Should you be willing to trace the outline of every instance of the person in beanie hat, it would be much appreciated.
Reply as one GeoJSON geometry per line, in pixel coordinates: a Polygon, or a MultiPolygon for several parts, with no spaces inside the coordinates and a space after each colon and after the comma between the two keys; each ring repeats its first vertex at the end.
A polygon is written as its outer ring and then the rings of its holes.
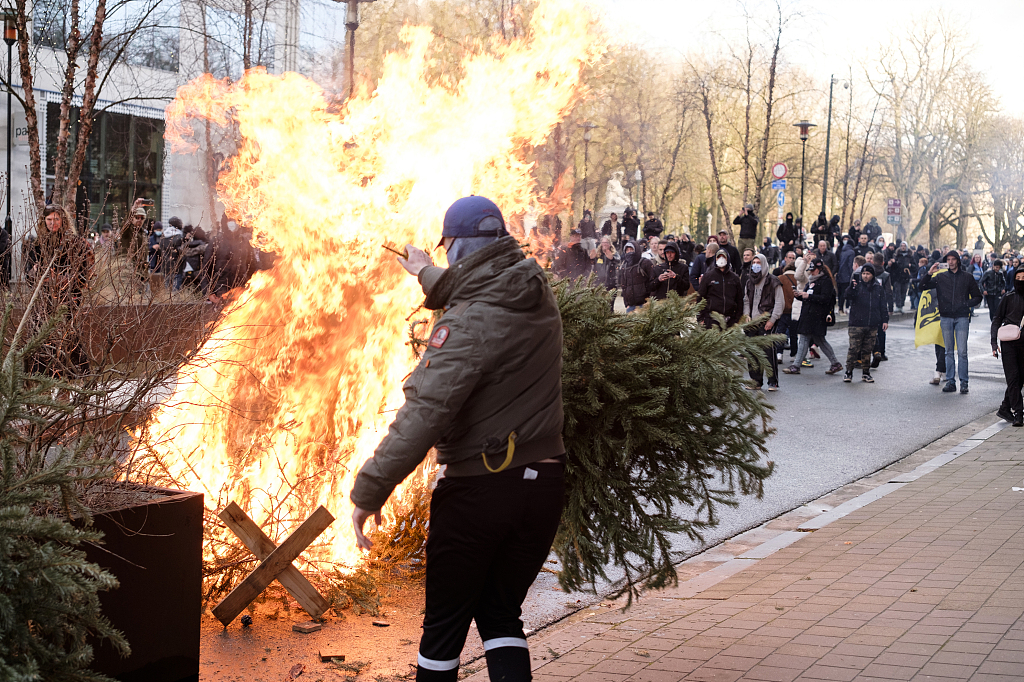
{"type": "Polygon", "coordinates": [[[420,362],[403,386],[406,399],[373,456],[359,471],[351,495],[355,536],[360,548],[372,546],[362,529],[371,515],[380,523],[380,509],[395,488],[434,448],[446,471],[432,494],[426,554],[426,601],[416,674],[416,682],[458,682],[461,653],[471,624],[475,619],[492,680],[530,681],[530,655],[520,615],[527,592],[547,558],[560,520],[564,495],[563,409],[561,388],[562,324],[555,296],[543,270],[534,259],[526,259],[515,238],[506,234],[504,221],[496,205],[481,196],[457,200],[446,213],[441,242],[447,253],[449,268],[434,267],[428,254],[411,245],[398,263],[418,280],[425,292],[425,308],[444,312],[436,321],[420,362]]]}
{"type": "Polygon", "coordinates": [[[870,384],[874,381],[870,372],[872,365],[872,352],[875,346],[878,328],[887,329],[888,313],[882,286],[875,276],[875,266],[867,262],[851,281],[848,296],[850,311],[848,327],[849,347],[844,382],[851,383],[854,369],[858,366],[862,369],[862,381],[870,384]]]}

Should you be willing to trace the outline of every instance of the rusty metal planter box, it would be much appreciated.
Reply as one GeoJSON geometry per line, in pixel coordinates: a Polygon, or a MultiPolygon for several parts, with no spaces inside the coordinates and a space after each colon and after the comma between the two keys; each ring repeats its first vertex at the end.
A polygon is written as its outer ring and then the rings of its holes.
{"type": "Polygon", "coordinates": [[[94,525],[104,533],[103,544],[86,548],[87,558],[108,570],[120,581],[120,588],[99,594],[103,613],[126,636],[132,651],[131,657],[121,658],[108,643],[94,644],[96,656],[92,668],[124,682],[162,682],[197,681],[199,677],[202,565],[203,495],[199,493],[151,488],[158,496],[148,502],[95,514],[94,525]]]}

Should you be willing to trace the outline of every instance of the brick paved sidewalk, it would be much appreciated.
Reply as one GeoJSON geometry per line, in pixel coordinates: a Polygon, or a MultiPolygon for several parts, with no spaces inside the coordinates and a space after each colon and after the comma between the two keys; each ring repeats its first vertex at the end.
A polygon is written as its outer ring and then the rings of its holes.
{"type": "Polygon", "coordinates": [[[730,681],[853,680],[1024,680],[1024,492],[1012,492],[1011,487],[1024,487],[1024,429],[1006,428],[954,460],[822,528],[716,584],[696,593],[692,585],[650,594],[626,613],[605,609],[579,623],[530,640],[537,682],[674,682],[681,680],[730,681]]]}

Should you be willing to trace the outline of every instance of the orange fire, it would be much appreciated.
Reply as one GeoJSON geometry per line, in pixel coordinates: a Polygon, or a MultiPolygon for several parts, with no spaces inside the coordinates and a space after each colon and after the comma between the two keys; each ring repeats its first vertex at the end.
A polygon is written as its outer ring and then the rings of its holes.
{"type": "Polygon", "coordinates": [[[221,317],[199,360],[184,369],[176,389],[140,434],[139,444],[154,454],[167,481],[205,493],[208,507],[220,509],[234,499],[278,542],[322,503],[339,519],[306,554],[307,560],[352,566],[358,559],[351,528],[349,496],[356,472],[371,455],[403,400],[401,384],[415,362],[408,344],[408,318],[422,300],[422,291],[380,246],[385,240],[432,249],[438,240],[444,211],[456,198],[473,193],[489,196],[508,217],[540,208],[526,150],[543,143],[555,124],[566,116],[581,95],[581,69],[603,50],[588,13],[572,0],[544,0],[537,5],[525,38],[495,42],[462,62],[461,80],[434,72],[431,29],[406,26],[402,31],[405,50],[388,55],[376,89],[356,95],[338,114],[318,85],[292,72],[277,77],[255,68],[233,85],[205,76],[182,87],[167,112],[167,137],[178,152],[194,151],[192,119],[205,119],[219,125],[235,123],[240,134],[239,151],[219,178],[217,189],[230,214],[254,228],[254,241],[278,252],[275,268],[257,274],[221,317]]]}

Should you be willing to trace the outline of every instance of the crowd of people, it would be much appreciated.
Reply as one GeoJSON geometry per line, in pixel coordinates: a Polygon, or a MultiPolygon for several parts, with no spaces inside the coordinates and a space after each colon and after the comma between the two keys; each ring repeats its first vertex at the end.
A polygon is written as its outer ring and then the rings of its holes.
{"type": "Polygon", "coordinates": [[[131,261],[145,284],[155,279],[161,281],[168,292],[191,291],[215,303],[228,291],[244,284],[255,271],[268,268],[272,263],[272,255],[253,248],[250,243],[251,233],[240,228],[235,221],[223,216],[216,237],[211,238],[204,228],[185,223],[177,216],[170,217],[165,226],[162,221],[149,218],[147,206],[153,205],[142,198],[132,206],[128,222],[117,231],[109,222],[85,239],[96,256],[124,255],[131,261]]]}
{"type": "MultiPolygon", "coordinates": [[[[703,325],[732,325],[746,319],[762,319],[750,334],[781,334],[787,338],[767,353],[767,377],[759,366],[750,368],[750,389],[779,390],[779,374],[799,374],[823,356],[828,360],[827,375],[842,373],[844,382],[851,382],[857,370],[863,383],[873,383],[872,371],[887,361],[886,334],[891,314],[916,311],[923,292],[931,290],[937,305],[944,345],[936,345],[936,371],[930,382],[948,392],[969,393],[967,333],[976,309],[985,304],[991,320],[994,353],[997,327],[1006,324],[1021,326],[1024,315],[1024,270],[1016,280],[1020,253],[994,254],[979,235],[973,249],[929,249],[902,241],[888,242],[876,218],[844,228],[839,217],[819,214],[808,229],[791,213],[757,246],[758,220],[750,203],[732,220],[739,233],[738,245],[724,228],[703,243],[696,243],[688,233],[666,234],[662,221],[650,212],[642,228],[634,210],[628,208],[621,222],[613,213],[598,230],[590,212],[571,233],[570,241],[555,252],[551,270],[559,278],[593,277],[592,283],[620,293],[627,313],[652,300],[665,299],[671,291],[683,296],[694,294],[706,304],[699,317],[703,325]],[[846,317],[849,343],[845,365],[835,354],[826,334],[839,318],[846,317]],[[1020,286],[1022,299],[1008,297],[1020,286]]],[[[1008,385],[1004,411],[1014,423],[1024,420],[1024,340],[1003,353],[1008,385]]]]}

